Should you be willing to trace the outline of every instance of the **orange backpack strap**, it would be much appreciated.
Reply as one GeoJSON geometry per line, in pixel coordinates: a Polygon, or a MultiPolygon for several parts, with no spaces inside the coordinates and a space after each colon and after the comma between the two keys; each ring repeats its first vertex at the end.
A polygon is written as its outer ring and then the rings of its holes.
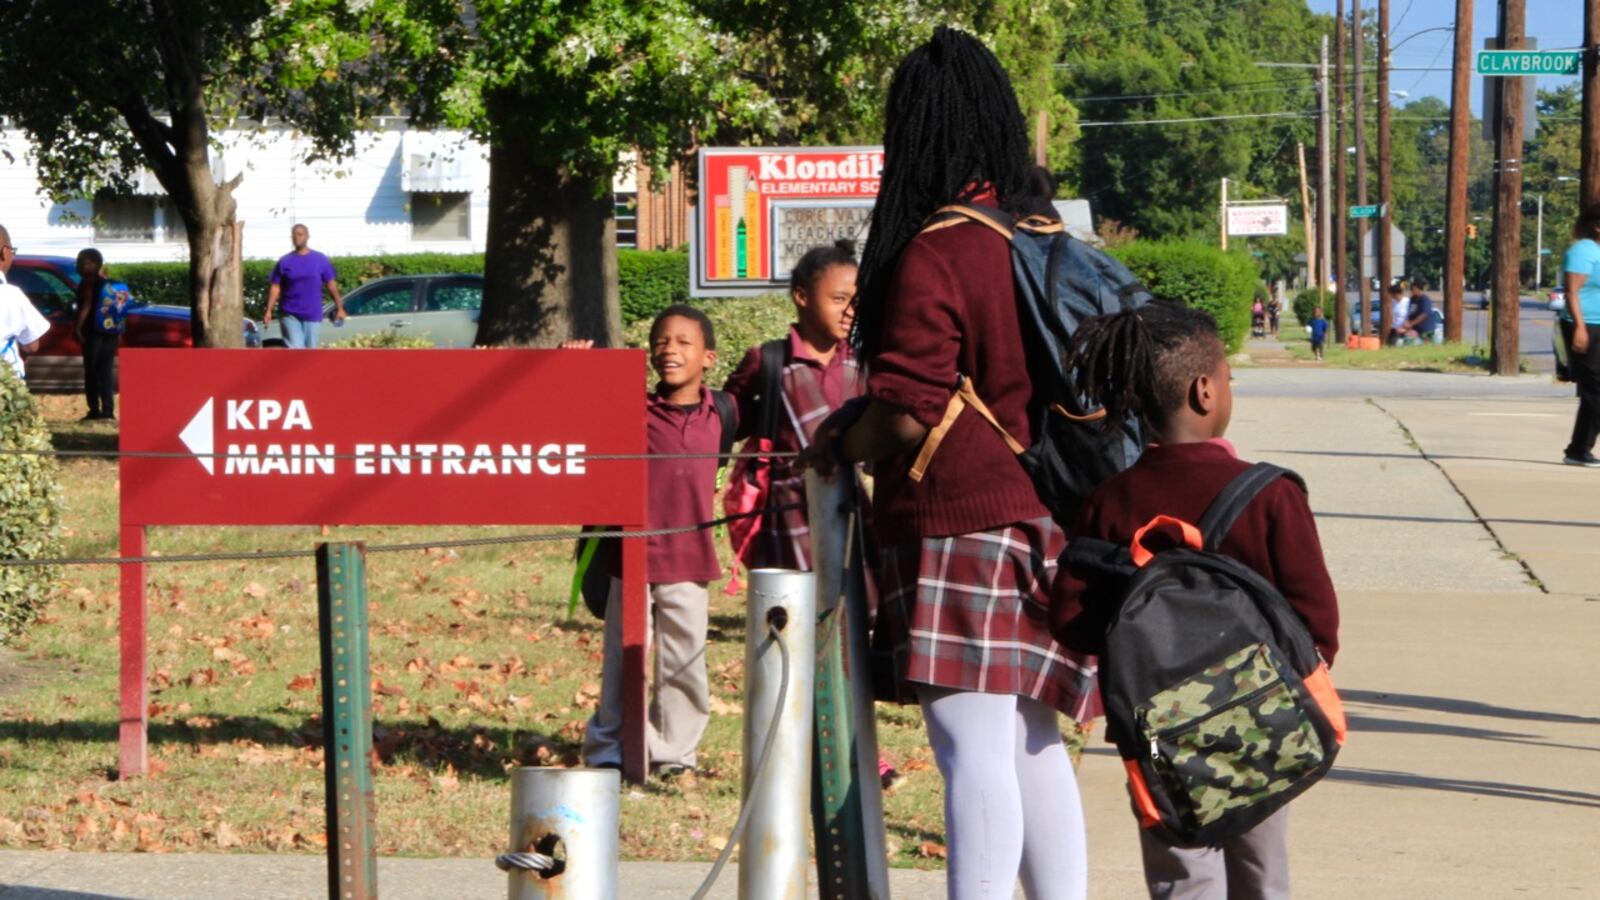
{"type": "Polygon", "coordinates": [[[970,407],[992,425],[1014,454],[1021,455],[1027,449],[1007,431],[973,389],[970,379],[958,374],[958,387],[948,404],[941,422],[927,433],[921,449],[909,472],[912,481],[920,482],[936,451],[964,409],[970,407]]]}
{"type": "Polygon", "coordinates": [[[988,227],[1009,242],[1013,236],[1013,229],[996,215],[990,215],[990,211],[984,207],[966,204],[952,204],[937,209],[918,233],[924,233],[962,224],[969,221],[988,227]]]}

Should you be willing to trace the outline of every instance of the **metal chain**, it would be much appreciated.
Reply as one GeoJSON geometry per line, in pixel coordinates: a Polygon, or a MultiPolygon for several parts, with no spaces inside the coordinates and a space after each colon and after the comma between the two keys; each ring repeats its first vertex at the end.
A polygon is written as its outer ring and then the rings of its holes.
{"type": "MultiPolygon", "coordinates": [[[[738,513],[694,525],[655,529],[587,531],[545,534],[529,534],[387,544],[366,545],[367,554],[382,553],[414,552],[435,549],[451,549],[535,543],[568,542],[584,539],[618,538],[635,539],[683,534],[710,529],[741,519],[800,508],[802,504],[796,503],[738,513]]],[[[315,550],[289,550],[199,554],[184,554],[105,557],[65,557],[30,559],[0,559],[0,567],[27,567],[230,561],[278,560],[315,557],[315,550]]]]}

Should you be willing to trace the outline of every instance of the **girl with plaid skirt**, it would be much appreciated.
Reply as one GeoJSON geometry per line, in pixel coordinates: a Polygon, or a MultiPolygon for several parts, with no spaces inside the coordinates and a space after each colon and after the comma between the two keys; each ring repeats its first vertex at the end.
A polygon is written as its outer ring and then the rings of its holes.
{"type": "Polygon", "coordinates": [[[1031,442],[1032,394],[1007,239],[977,223],[923,228],[940,207],[955,202],[980,203],[1018,213],[1030,208],[1030,163],[1025,124],[1009,80],[989,50],[967,34],[943,28],[900,63],[889,92],[882,182],[863,261],[854,333],[869,371],[867,400],[828,419],[808,463],[829,472],[843,460],[876,463],[873,513],[883,551],[879,612],[873,639],[881,698],[920,703],[946,790],[945,810],[950,898],[1011,898],[1019,876],[1028,898],[1080,898],[1086,896],[1087,866],[1083,815],[1072,766],[1061,738],[1058,713],[1083,721],[1097,713],[1093,659],[1058,646],[1047,629],[1048,592],[1065,540],[1008,445],[978,413],[951,403],[954,390],[966,378],[1008,432],[1025,445],[1031,442]],[[937,451],[913,472],[924,438],[949,419],[937,451]]]}

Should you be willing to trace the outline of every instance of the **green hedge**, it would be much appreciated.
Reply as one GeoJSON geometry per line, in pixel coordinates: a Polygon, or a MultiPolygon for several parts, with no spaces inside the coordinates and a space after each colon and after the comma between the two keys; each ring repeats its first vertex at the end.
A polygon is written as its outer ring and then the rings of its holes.
{"type": "MultiPolygon", "coordinates": [[[[0,453],[0,558],[38,559],[60,556],[60,516],[61,496],[55,459],[40,455],[17,455],[0,453]]],[[[54,567],[0,566],[0,643],[13,644],[40,615],[59,572],[54,567]]],[[[7,365],[0,365],[0,450],[50,451],[53,443],[33,396],[7,365]]]]}
{"type": "Polygon", "coordinates": [[[1243,253],[1232,253],[1198,242],[1173,241],[1151,242],[1138,241],[1112,250],[1112,254],[1123,262],[1160,298],[1181,302],[1209,313],[1215,321],[1229,353],[1239,351],[1249,331],[1251,306],[1259,278],[1258,266],[1253,258],[1243,253]]]}
{"type": "MultiPolygon", "coordinates": [[[[688,257],[686,252],[618,249],[618,255],[622,313],[625,323],[650,318],[668,305],[688,300],[688,257]]],[[[419,253],[392,255],[331,257],[341,288],[347,292],[363,282],[390,275],[453,273],[482,274],[484,267],[483,253],[464,254],[419,253]]],[[[188,262],[118,263],[108,267],[108,275],[128,284],[134,296],[144,302],[188,306],[188,262]]],[[[276,260],[245,260],[243,276],[246,315],[258,319],[263,315],[270,274],[276,260]]]]}
{"type": "Polygon", "coordinates": [[[1307,325],[1313,320],[1315,309],[1320,305],[1324,310],[1325,317],[1332,319],[1334,315],[1333,303],[1334,299],[1333,295],[1330,291],[1312,288],[1300,291],[1292,299],[1291,306],[1298,321],[1301,325],[1307,325]]]}

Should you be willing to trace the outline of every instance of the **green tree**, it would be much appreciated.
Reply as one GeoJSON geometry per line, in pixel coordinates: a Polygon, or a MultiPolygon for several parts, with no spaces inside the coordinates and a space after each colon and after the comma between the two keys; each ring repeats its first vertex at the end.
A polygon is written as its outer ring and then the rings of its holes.
{"type": "Polygon", "coordinates": [[[35,0],[0,5],[0,67],[13,74],[0,96],[0,113],[11,117],[29,136],[46,191],[58,199],[92,196],[99,190],[126,190],[144,167],[155,175],[184,224],[190,251],[189,297],[195,343],[204,346],[235,346],[242,342],[240,262],[234,193],[242,175],[218,184],[209,165],[214,131],[247,116],[258,123],[274,116],[310,136],[314,154],[336,154],[351,148],[354,125],[370,112],[387,111],[391,86],[424,87],[437,80],[441,62],[418,51],[394,52],[421,37],[401,8],[403,0],[295,0],[151,0],[94,4],[92,9],[77,0],[35,0]],[[417,61],[401,78],[383,62],[385,53],[417,61]]]}
{"type": "Polygon", "coordinates": [[[1094,203],[1097,214],[1118,220],[1150,238],[1216,236],[1220,180],[1229,177],[1232,196],[1299,196],[1295,143],[1314,144],[1315,81],[1307,72],[1256,67],[1258,61],[1314,61],[1327,21],[1294,0],[1218,0],[1183,6],[1159,0],[1110,0],[1092,7],[1085,5],[1065,34],[1061,88],[1079,110],[1082,132],[1065,173],[1080,193],[1094,203]],[[1149,120],[1205,119],[1207,121],[1140,124],[1149,120]]]}

